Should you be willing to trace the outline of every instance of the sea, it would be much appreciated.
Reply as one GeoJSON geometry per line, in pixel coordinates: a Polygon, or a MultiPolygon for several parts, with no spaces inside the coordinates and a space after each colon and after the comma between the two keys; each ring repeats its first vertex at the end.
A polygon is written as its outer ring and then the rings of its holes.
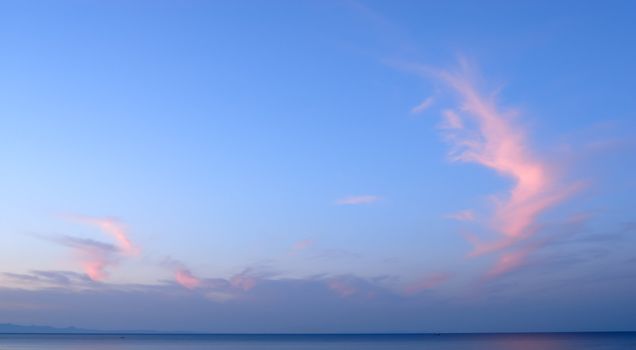
{"type": "Polygon", "coordinates": [[[285,335],[253,335],[163,334],[0,334],[0,350],[164,350],[344,350],[498,350],[502,349],[517,350],[597,350],[636,349],[636,332],[596,332],[594,333],[558,333],[452,334],[430,334],[314,335],[301,334],[285,335]]]}

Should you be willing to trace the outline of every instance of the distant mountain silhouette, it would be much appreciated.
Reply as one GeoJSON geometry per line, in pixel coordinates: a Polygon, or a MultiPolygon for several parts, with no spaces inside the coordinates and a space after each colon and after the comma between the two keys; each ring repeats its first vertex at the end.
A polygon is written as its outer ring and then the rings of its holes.
{"type": "Polygon", "coordinates": [[[33,325],[28,325],[28,326],[5,323],[6,324],[0,324],[0,333],[102,333],[99,331],[77,328],[75,327],[59,328],[51,327],[47,326],[33,325]]]}
{"type": "MultiPolygon", "coordinates": [[[[37,334],[35,333],[44,334],[111,334],[154,334],[159,332],[152,330],[99,330],[70,327],[62,328],[38,325],[19,325],[8,323],[0,324],[0,334],[37,334]]],[[[171,332],[176,334],[181,332],[171,332]]]]}

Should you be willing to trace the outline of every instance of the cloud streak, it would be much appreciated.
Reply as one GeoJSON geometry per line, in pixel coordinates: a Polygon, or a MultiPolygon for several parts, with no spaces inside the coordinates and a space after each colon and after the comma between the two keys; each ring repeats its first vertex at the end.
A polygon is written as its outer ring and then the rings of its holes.
{"type": "Polygon", "coordinates": [[[183,267],[176,270],[175,275],[175,280],[181,285],[186,288],[191,289],[197,288],[201,283],[199,279],[193,275],[189,269],[183,267]]]}
{"type": "Polygon", "coordinates": [[[202,280],[194,275],[188,267],[182,262],[168,257],[160,264],[164,267],[169,269],[173,271],[175,281],[184,288],[189,289],[194,289],[202,285],[202,280]]]}
{"type": "Polygon", "coordinates": [[[84,271],[89,278],[94,281],[101,281],[107,278],[108,274],[106,270],[108,266],[115,264],[119,259],[118,255],[119,251],[117,247],[113,245],[89,239],[67,236],[63,236],[52,239],[58,243],[67,246],[73,249],[84,271]]]}
{"type": "Polygon", "coordinates": [[[375,203],[381,199],[379,196],[373,195],[360,195],[356,196],[349,196],[338,199],[336,202],[337,205],[362,205],[375,203]]]}
{"type": "Polygon", "coordinates": [[[422,113],[423,112],[427,110],[432,106],[434,102],[434,98],[433,96],[429,96],[419,104],[411,109],[411,113],[416,114],[422,113]]]}
{"type": "Polygon", "coordinates": [[[104,233],[115,239],[121,252],[127,255],[137,255],[140,253],[140,249],[133,244],[125,227],[124,224],[117,220],[112,218],[102,218],[77,215],[71,215],[70,217],[72,220],[92,225],[97,227],[104,233]]]}
{"type": "Polygon", "coordinates": [[[58,287],[67,288],[71,287],[75,288],[80,287],[86,287],[94,284],[92,280],[84,274],[68,271],[46,270],[35,270],[28,273],[4,273],[3,276],[14,284],[31,289],[58,287]]]}
{"type": "Polygon", "coordinates": [[[115,244],[104,243],[96,240],[67,236],[63,236],[52,239],[58,243],[73,248],[84,271],[89,278],[94,281],[104,281],[108,276],[107,269],[120,261],[122,256],[136,256],[140,254],[140,249],[135,245],[132,242],[127,231],[122,223],[112,218],[99,218],[72,214],[62,216],[70,221],[83,223],[97,227],[100,231],[113,239],[115,244]]]}

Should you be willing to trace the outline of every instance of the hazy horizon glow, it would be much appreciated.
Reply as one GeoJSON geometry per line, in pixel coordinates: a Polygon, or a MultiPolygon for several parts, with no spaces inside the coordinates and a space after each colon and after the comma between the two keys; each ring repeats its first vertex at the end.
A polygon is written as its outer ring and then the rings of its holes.
{"type": "Polygon", "coordinates": [[[4,169],[0,187],[0,322],[100,329],[214,332],[415,332],[635,330],[636,252],[634,117],[636,106],[631,86],[636,50],[624,44],[636,30],[630,15],[636,7],[627,1],[579,6],[546,2],[388,2],[368,1],[169,2],[159,1],[77,3],[65,0],[50,4],[11,1],[0,4],[2,55],[0,150],[4,169]]]}

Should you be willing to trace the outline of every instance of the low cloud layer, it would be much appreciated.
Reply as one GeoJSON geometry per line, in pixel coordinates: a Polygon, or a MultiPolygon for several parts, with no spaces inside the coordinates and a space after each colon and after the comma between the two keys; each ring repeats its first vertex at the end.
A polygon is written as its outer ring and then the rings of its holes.
{"type": "Polygon", "coordinates": [[[0,287],[0,310],[3,320],[21,324],[43,324],[60,327],[73,326],[105,330],[142,330],[216,332],[222,333],[235,332],[391,332],[501,331],[601,329],[626,330],[636,310],[624,307],[633,296],[628,291],[634,288],[634,274],[589,275],[585,290],[570,297],[570,290],[551,285],[540,294],[535,294],[536,284],[525,296],[543,300],[543,307],[568,308],[572,312],[551,314],[536,312],[535,307],[521,303],[512,303],[504,296],[471,301],[449,298],[428,289],[430,285],[443,282],[444,275],[433,276],[417,285],[412,295],[405,295],[384,286],[392,277],[363,278],[351,275],[309,277],[300,279],[254,277],[256,282],[250,289],[234,285],[230,279],[203,279],[199,287],[190,290],[175,283],[148,285],[99,284],[74,273],[59,271],[35,271],[27,274],[6,274],[1,277],[4,286],[11,282],[47,284],[46,288],[33,289],[0,287]],[[622,293],[615,293],[596,304],[594,318],[587,317],[589,310],[585,307],[601,293],[607,293],[606,283],[620,284],[622,293]]]}

